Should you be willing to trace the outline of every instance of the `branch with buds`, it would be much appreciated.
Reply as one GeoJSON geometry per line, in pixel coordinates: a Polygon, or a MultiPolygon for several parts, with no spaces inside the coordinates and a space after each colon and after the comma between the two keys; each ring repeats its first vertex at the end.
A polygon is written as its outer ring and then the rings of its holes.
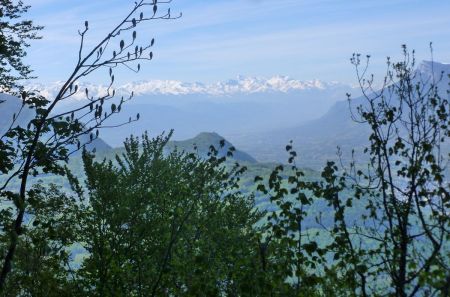
{"type": "Polygon", "coordinates": [[[133,98],[133,93],[115,101],[116,95],[113,85],[115,80],[114,69],[121,66],[138,73],[141,69],[141,62],[151,61],[153,57],[152,49],[155,43],[154,39],[140,46],[137,41],[137,28],[146,22],[157,20],[170,20],[180,18],[181,14],[172,17],[170,8],[161,13],[159,7],[171,3],[171,1],[140,1],[135,2],[129,13],[99,42],[92,49],[87,49],[85,41],[89,31],[89,24],[86,20],[83,29],[79,31],[80,43],[76,64],[72,72],[62,86],[53,100],[49,100],[35,91],[22,94],[22,105],[18,112],[13,115],[12,123],[0,139],[0,170],[3,183],[0,187],[0,199],[14,202],[8,217],[1,217],[2,228],[10,234],[10,241],[3,257],[0,279],[0,293],[4,288],[6,278],[11,269],[13,259],[21,232],[27,198],[29,177],[44,173],[65,174],[62,162],[66,162],[71,155],[98,139],[100,129],[117,127],[139,120],[139,114],[122,123],[106,126],[107,121],[122,110],[123,104],[133,98]],[[57,106],[80,92],[79,81],[101,68],[106,68],[109,75],[109,82],[105,95],[91,96],[88,89],[84,90],[86,100],[78,106],[57,112],[57,106]],[[35,115],[26,128],[17,126],[18,117],[29,107],[35,115]],[[10,189],[13,179],[19,179],[20,185],[16,192],[10,189]],[[84,143],[80,140],[83,135],[90,135],[84,143]],[[118,39],[128,33],[130,33],[129,39],[118,39]]]}

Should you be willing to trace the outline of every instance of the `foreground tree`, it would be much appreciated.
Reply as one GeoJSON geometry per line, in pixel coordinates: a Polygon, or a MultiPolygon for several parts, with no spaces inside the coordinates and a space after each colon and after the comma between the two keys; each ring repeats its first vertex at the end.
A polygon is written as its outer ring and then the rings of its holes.
{"type": "Polygon", "coordinates": [[[255,208],[252,196],[242,194],[237,184],[245,168],[225,162],[225,158],[218,157],[218,150],[212,147],[206,160],[192,154],[166,150],[167,137],[163,136],[151,139],[144,135],[141,142],[137,137],[127,140],[124,150],[112,160],[96,161],[92,154],[85,151],[83,156],[86,178],[81,184],[73,175],[68,174],[73,190],[77,193],[76,197],[63,193],[54,186],[34,186],[30,199],[29,218],[26,223],[27,230],[21,238],[15,267],[8,278],[3,296],[162,296],[166,295],[189,296],[261,296],[263,292],[258,284],[259,264],[257,249],[257,234],[255,225],[262,216],[255,208]]]}
{"type": "Polygon", "coordinates": [[[383,88],[376,90],[372,76],[366,77],[369,59],[362,67],[360,55],[356,55],[352,58],[364,96],[354,107],[353,117],[360,125],[368,125],[371,132],[368,136],[370,144],[365,151],[369,157],[367,165],[361,159],[353,161],[348,168],[341,163],[328,162],[317,180],[304,178],[304,170],[299,170],[295,165],[296,153],[289,144],[286,148],[290,155],[289,162],[291,166],[277,166],[266,180],[257,176],[258,190],[277,206],[276,210],[270,213],[265,224],[260,249],[266,284],[266,291],[276,295],[291,296],[315,295],[322,296],[448,296],[450,287],[450,190],[448,164],[450,157],[450,110],[447,91],[437,88],[445,73],[423,77],[415,68],[414,54],[403,47],[404,60],[397,63],[388,62],[388,69],[383,88]],[[316,216],[316,224],[311,223],[311,216],[316,216]]]}
{"type": "Polygon", "coordinates": [[[251,197],[245,196],[238,190],[237,180],[246,168],[234,167],[228,170],[224,165],[225,158],[217,158],[217,151],[212,147],[209,159],[203,160],[194,154],[165,151],[165,146],[170,137],[158,137],[152,141],[144,134],[141,147],[139,139],[131,137],[125,144],[125,153],[116,157],[116,162],[110,161],[97,162],[85,152],[86,190],[74,183],[81,201],[86,201],[80,211],[80,242],[89,253],[78,272],[79,280],[89,296],[121,296],[204,295],[217,296],[222,294],[237,295],[246,290],[254,275],[248,268],[255,239],[253,229],[259,218],[251,197]]]}
{"type": "Polygon", "coordinates": [[[23,20],[23,15],[28,11],[29,7],[24,5],[22,1],[2,0],[0,2],[0,92],[4,92],[8,93],[21,91],[20,82],[30,78],[31,70],[29,66],[23,63],[23,58],[27,55],[25,50],[29,45],[29,41],[40,37],[37,34],[43,27],[35,26],[31,20],[23,20]]]}
{"type": "Polygon", "coordinates": [[[72,256],[73,252],[77,247],[76,242],[80,229],[77,213],[79,205],[75,198],[62,192],[56,185],[42,186],[36,184],[30,192],[26,210],[27,214],[23,228],[23,235],[20,237],[14,261],[14,266],[5,283],[5,289],[1,296],[81,296],[78,284],[73,281],[75,273],[76,264],[72,256]]]}
{"type": "Polygon", "coordinates": [[[365,101],[356,107],[355,119],[362,124],[367,124],[371,128],[370,145],[366,150],[370,157],[370,163],[365,171],[362,164],[352,163],[349,168],[339,168],[335,163],[329,163],[323,173],[324,181],[317,185],[316,196],[325,198],[336,213],[334,226],[330,231],[334,241],[330,247],[334,249],[337,257],[353,265],[353,273],[358,276],[358,289],[355,294],[405,296],[447,296],[449,291],[450,247],[448,243],[450,239],[450,190],[447,166],[449,159],[450,121],[448,93],[438,90],[438,84],[444,73],[423,78],[415,68],[414,54],[403,47],[403,61],[393,63],[388,59],[388,71],[381,90],[375,91],[373,77],[365,77],[369,60],[362,66],[359,54],[351,59],[357,71],[365,101]],[[362,204],[365,210],[359,220],[349,221],[347,217],[348,211],[355,203],[362,204]]]}
{"type": "MultiPolygon", "coordinates": [[[[3,207],[0,213],[0,223],[3,231],[2,242],[0,247],[2,259],[0,278],[0,292],[4,289],[6,278],[12,268],[13,259],[16,252],[20,237],[24,231],[23,224],[30,195],[30,177],[37,176],[42,173],[64,174],[62,162],[67,161],[69,156],[97,138],[99,129],[104,128],[107,120],[121,110],[123,104],[132,98],[132,93],[129,97],[115,100],[115,92],[113,88],[114,79],[113,68],[120,66],[125,66],[136,72],[140,70],[139,61],[148,61],[153,58],[152,47],[154,43],[153,39],[140,47],[137,43],[137,34],[135,28],[145,22],[157,19],[172,19],[170,9],[160,15],[157,5],[163,5],[171,1],[146,1],[142,0],[134,3],[131,9],[105,37],[90,49],[85,48],[85,39],[89,30],[88,22],[85,22],[84,27],[79,33],[81,40],[75,67],[54,98],[44,98],[36,92],[22,93],[22,107],[11,116],[11,124],[5,133],[0,136],[0,170],[1,174],[0,196],[3,207]],[[105,93],[98,96],[89,96],[89,90],[79,90],[78,81],[103,67],[109,72],[110,82],[105,93]],[[84,92],[87,99],[78,106],[67,110],[56,112],[57,107],[79,92],[84,92]],[[18,123],[21,114],[31,110],[33,119],[28,123],[18,123]],[[127,32],[130,38],[120,40],[127,32]]],[[[6,50],[6,59],[10,69],[20,72],[15,78],[7,68],[2,72],[6,79],[5,89],[16,87],[17,77],[24,78],[29,74],[28,68],[22,64],[20,58],[24,55],[23,48],[26,44],[24,40],[35,37],[31,32],[37,28],[28,23],[8,31],[12,23],[6,23],[6,31],[2,31],[2,51],[6,50]],[[18,44],[5,33],[10,32],[22,38],[18,44]],[[14,55],[10,51],[17,46],[20,51],[14,55]]],[[[3,1],[2,14],[12,18],[27,10],[20,1],[15,7],[10,1],[3,1]]],[[[134,119],[130,118],[129,122],[139,119],[139,115],[134,119]]]]}
{"type": "MultiPolygon", "coordinates": [[[[259,277],[263,296],[352,296],[356,284],[354,275],[351,270],[352,264],[349,260],[343,265],[337,265],[336,258],[330,261],[335,250],[330,244],[330,236],[318,228],[325,225],[316,223],[315,218],[322,212],[331,217],[334,212],[322,200],[323,195],[317,192],[317,177],[310,172],[306,174],[304,170],[297,167],[296,162],[297,154],[291,143],[285,147],[289,155],[288,164],[277,166],[267,177],[256,176],[257,191],[268,198],[275,207],[275,210],[268,212],[260,234],[259,251],[262,270],[259,277]]],[[[329,218],[325,226],[331,226],[333,219],[329,218]]]]}

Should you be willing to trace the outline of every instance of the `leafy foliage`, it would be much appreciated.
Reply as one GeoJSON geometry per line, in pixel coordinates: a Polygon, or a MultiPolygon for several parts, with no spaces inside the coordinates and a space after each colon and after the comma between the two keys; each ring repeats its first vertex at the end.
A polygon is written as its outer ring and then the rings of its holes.
{"type": "Polygon", "coordinates": [[[225,158],[217,158],[218,150],[211,146],[209,159],[201,159],[194,154],[188,154],[174,151],[165,156],[164,147],[170,138],[162,136],[151,140],[144,134],[141,147],[139,139],[131,137],[125,144],[126,152],[114,161],[97,162],[87,151],[83,157],[86,174],[85,186],[69,173],[69,178],[78,198],[59,192],[56,188],[35,187],[30,198],[29,225],[21,239],[19,255],[20,259],[12,271],[5,292],[14,296],[20,292],[35,294],[48,291],[56,295],[64,292],[72,296],[157,296],[169,294],[184,295],[235,295],[248,294],[256,289],[254,274],[259,265],[255,247],[257,240],[254,225],[262,216],[254,208],[253,197],[241,194],[237,183],[245,168],[236,165],[231,168],[224,166],[225,158]],[[78,267],[74,269],[72,249],[75,245],[85,251],[78,267]]]}
{"type": "MultiPolygon", "coordinates": [[[[0,218],[5,236],[0,248],[2,252],[0,280],[0,293],[3,289],[6,279],[12,268],[13,258],[16,253],[23,230],[22,225],[25,218],[28,200],[31,196],[29,178],[44,174],[65,175],[62,163],[67,161],[70,156],[98,138],[99,129],[109,127],[105,124],[110,118],[121,111],[123,104],[132,98],[133,94],[126,98],[116,99],[113,87],[115,77],[112,69],[122,65],[137,72],[141,69],[139,62],[152,60],[153,56],[151,49],[155,43],[153,39],[143,46],[138,45],[136,27],[148,21],[159,19],[173,19],[169,8],[166,13],[159,13],[158,4],[170,3],[170,1],[146,1],[142,0],[135,3],[123,19],[102,39],[90,49],[86,49],[85,39],[89,31],[89,23],[85,21],[83,30],[79,30],[80,42],[77,59],[74,69],[62,86],[55,98],[45,98],[35,91],[21,93],[22,104],[18,111],[11,115],[11,124],[0,137],[0,171],[3,182],[0,186],[0,198],[2,203],[6,204],[6,209],[0,213],[0,218]],[[66,100],[79,92],[78,81],[101,68],[106,68],[109,73],[109,84],[105,94],[90,97],[88,89],[83,90],[87,100],[77,106],[57,112],[57,107],[66,100]],[[18,119],[23,110],[32,110],[33,118],[27,123],[18,123],[18,119]],[[127,33],[131,35],[128,40],[118,39],[127,33]],[[19,181],[19,186],[15,188],[10,187],[14,181],[19,181]],[[151,6],[151,13],[144,15],[144,11],[151,6]],[[82,143],[83,136],[88,136],[88,140],[82,143]],[[119,44],[113,50],[114,42],[119,44]]],[[[25,55],[24,48],[28,39],[36,38],[35,32],[40,27],[34,27],[30,21],[13,22],[29,9],[20,0],[16,5],[11,1],[2,1],[1,16],[5,21],[0,23],[1,62],[5,67],[0,72],[1,78],[6,90],[16,86],[17,79],[27,77],[29,69],[22,64],[21,58],[25,55]],[[18,76],[14,76],[14,71],[18,71],[18,76]]],[[[139,119],[139,113],[128,121],[118,125],[123,125],[139,119]]]]}
{"type": "Polygon", "coordinates": [[[80,193],[82,201],[87,201],[82,211],[80,222],[83,227],[80,234],[84,246],[89,254],[79,271],[82,284],[93,289],[92,296],[125,296],[153,295],[180,294],[197,295],[202,292],[208,295],[227,290],[238,290],[242,284],[241,275],[233,275],[241,257],[246,256],[252,249],[252,226],[259,219],[253,208],[252,199],[236,191],[236,180],[245,168],[234,167],[229,173],[221,165],[225,159],[218,159],[213,147],[208,160],[199,159],[196,155],[179,153],[175,151],[164,157],[163,149],[169,138],[160,136],[152,141],[144,134],[141,148],[138,139],[132,137],[125,144],[126,153],[116,158],[117,166],[111,161],[96,163],[90,154],[84,154],[87,197],[80,193]]]}
{"type": "MultiPolygon", "coordinates": [[[[353,110],[353,120],[369,128],[368,164],[327,162],[319,177],[311,178],[296,166],[297,155],[291,142],[287,147],[288,165],[277,164],[266,176],[257,176],[249,182],[245,167],[226,160],[238,151],[224,140],[219,140],[219,147],[210,144],[206,155],[199,155],[196,147],[191,151],[166,150],[171,134],[150,139],[145,133],[141,140],[134,137],[126,140],[124,151],[113,160],[98,161],[93,153],[87,152],[79,137],[88,135],[87,143],[94,141],[107,120],[122,109],[122,105],[134,96],[115,101],[113,68],[120,64],[138,72],[141,66],[135,62],[152,60],[153,39],[146,45],[138,46],[135,27],[146,21],[172,18],[170,10],[158,15],[158,6],[171,1],[134,2],[131,10],[107,36],[91,49],[86,51],[84,42],[90,27],[87,21],[79,34],[81,38],[77,65],[54,100],[40,96],[38,92],[22,93],[22,105],[4,134],[0,136],[0,171],[2,175],[0,219],[0,254],[3,258],[0,279],[0,292],[5,296],[400,296],[448,296],[450,288],[450,222],[449,218],[450,192],[447,167],[450,157],[447,150],[450,136],[450,109],[448,97],[436,88],[440,78],[432,77],[424,81],[415,71],[414,54],[403,48],[404,61],[396,63],[388,62],[388,71],[381,90],[375,90],[373,77],[365,77],[370,60],[363,67],[360,54],[351,57],[366,101],[353,110]],[[84,89],[87,101],[75,108],[55,113],[55,106],[79,92],[77,81],[104,66],[108,70],[110,83],[105,96],[93,97],[84,89]],[[44,174],[66,175],[72,191],[63,191],[54,185],[30,185],[29,180],[44,174]],[[65,165],[72,153],[82,149],[85,178],[80,182],[65,165]],[[24,109],[31,109],[35,115],[28,125],[18,125],[17,118],[24,109]],[[266,199],[268,207],[264,213],[255,207],[255,198],[266,199]],[[151,8],[150,17],[143,14],[147,7],[151,8]],[[118,37],[131,32],[129,40],[118,37]]],[[[28,40],[37,38],[36,31],[40,29],[28,21],[14,22],[29,8],[20,2],[0,0],[0,38],[1,88],[9,91],[18,87],[18,80],[29,77],[30,71],[22,62],[28,40]]],[[[250,163],[255,161],[242,153],[240,158],[250,163]]],[[[205,145],[208,134],[198,138],[205,145]]],[[[127,123],[140,119],[138,114],[127,123]]]]}
{"type": "Polygon", "coordinates": [[[23,20],[22,16],[28,11],[29,7],[24,5],[22,1],[2,0],[0,2],[0,91],[4,92],[20,91],[19,80],[30,79],[31,70],[29,66],[23,63],[23,58],[27,55],[25,50],[29,45],[29,41],[35,39],[39,39],[37,32],[43,28],[35,25],[29,20],[23,20]]]}
{"type": "MultiPolygon", "coordinates": [[[[23,228],[23,234],[19,239],[17,253],[12,270],[7,282],[2,296],[75,296],[76,289],[72,287],[71,277],[73,273],[71,262],[71,247],[76,241],[80,226],[77,220],[77,203],[74,197],[64,194],[56,186],[44,187],[37,184],[30,192],[29,202],[26,209],[27,214],[23,228]]],[[[6,241],[2,237],[2,242],[6,241]]]]}

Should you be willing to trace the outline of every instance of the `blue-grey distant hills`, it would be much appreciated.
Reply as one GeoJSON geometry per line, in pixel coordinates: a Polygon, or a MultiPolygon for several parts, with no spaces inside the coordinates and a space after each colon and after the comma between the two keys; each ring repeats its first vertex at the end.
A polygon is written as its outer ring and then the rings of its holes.
{"type": "MultiPolygon", "coordinates": [[[[316,80],[308,81],[300,81],[284,76],[277,76],[269,78],[246,77],[240,76],[235,79],[212,83],[185,83],[177,81],[163,80],[140,81],[116,86],[116,94],[125,96],[133,91],[135,95],[134,99],[123,106],[122,112],[110,123],[119,123],[128,121],[129,117],[133,117],[139,112],[140,120],[134,123],[110,130],[106,129],[102,130],[100,136],[108,143],[113,146],[120,146],[125,137],[131,134],[139,135],[148,130],[152,136],[174,129],[174,139],[186,139],[205,131],[215,131],[222,135],[241,133],[259,132],[292,126],[321,116],[337,101],[345,99],[345,94],[353,90],[350,86],[335,82],[327,83],[316,80]]],[[[84,101],[84,89],[89,88],[89,94],[96,95],[104,94],[107,90],[104,86],[85,83],[80,85],[80,93],[66,103],[75,105],[84,101]]],[[[43,94],[51,97],[58,88],[59,83],[47,85],[34,85],[38,89],[43,90],[43,94]]]]}
{"type": "MultiPolygon", "coordinates": [[[[206,158],[211,145],[220,151],[219,152],[218,157],[226,156],[228,151],[233,145],[218,134],[214,132],[201,132],[197,136],[185,140],[173,141],[169,141],[167,148],[169,150],[178,149],[179,151],[194,152],[194,148],[196,148],[196,152],[202,157],[206,158]],[[220,143],[223,139],[224,145],[220,149],[220,143]]],[[[3,134],[11,125],[14,114],[18,115],[23,103],[19,98],[5,94],[0,93],[0,132],[3,134]]],[[[98,138],[92,143],[86,146],[89,151],[94,149],[101,154],[112,155],[117,152],[100,138],[98,138]]],[[[21,126],[22,127],[26,127],[28,123],[33,117],[34,113],[31,109],[24,107],[14,123],[13,127],[21,126]]],[[[233,154],[233,159],[251,164],[256,162],[255,158],[244,152],[236,149],[233,154]]],[[[141,136],[129,130],[126,134],[119,135],[122,142],[130,135],[141,136]]],[[[84,135],[79,140],[83,143],[89,141],[89,136],[84,135]]],[[[114,127],[110,131],[116,131],[114,127]]]]}
{"type": "Polygon", "coordinates": [[[0,135],[2,135],[6,132],[9,127],[16,127],[22,125],[26,125],[33,117],[33,113],[29,108],[24,107],[20,113],[22,105],[22,101],[18,98],[4,93],[0,93],[0,135]],[[14,122],[12,121],[15,114],[16,119],[14,122]]]}
{"type": "MultiPolygon", "coordinates": [[[[322,116],[316,119],[287,128],[268,131],[260,133],[244,133],[225,136],[242,149],[249,152],[259,161],[272,161],[285,162],[288,157],[284,148],[289,141],[293,140],[295,148],[299,154],[299,161],[302,165],[316,169],[321,168],[327,160],[337,160],[337,147],[340,147],[344,158],[350,158],[352,149],[355,149],[357,156],[368,143],[369,130],[367,126],[356,123],[352,120],[348,101],[344,100],[336,103],[322,116]]],[[[436,62],[424,61],[417,66],[417,79],[429,84],[434,79],[438,81],[442,77],[438,84],[441,96],[448,96],[450,65],[436,62]]],[[[365,98],[357,97],[350,102],[353,107],[365,103],[365,98]]]]}
{"type": "MultiPolygon", "coordinates": [[[[34,118],[34,111],[26,106],[22,106],[22,100],[18,98],[4,93],[0,93],[0,135],[2,135],[11,127],[16,127],[18,126],[26,128],[30,120],[34,118]],[[13,116],[16,115],[16,119],[17,120],[13,121],[13,116]]],[[[93,150],[94,148],[98,151],[108,150],[112,147],[105,142],[101,139],[99,137],[85,147],[89,150],[93,150]]],[[[89,140],[89,135],[82,135],[79,139],[81,143],[87,143],[89,140]]]]}
{"type": "MultiPolygon", "coordinates": [[[[326,160],[335,159],[338,145],[347,158],[353,149],[360,152],[367,143],[368,133],[367,127],[352,122],[345,93],[353,93],[353,106],[363,103],[364,99],[359,96],[359,89],[339,83],[326,83],[319,81],[300,81],[286,77],[279,76],[271,78],[238,77],[237,79],[214,83],[187,83],[165,80],[140,81],[117,87],[117,95],[125,95],[135,91],[135,99],[124,105],[122,111],[110,124],[125,122],[139,112],[141,120],[118,128],[102,129],[100,136],[105,142],[114,147],[122,147],[123,140],[131,134],[139,136],[146,130],[153,136],[175,129],[173,140],[189,139],[205,131],[215,131],[260,162],[285,162],[288,157],[285,150],[286,144],[292,139],[299,154],[300,164],[316,169],[322,167],[326,160]]],[[[449,80],[446,74],[450,73],[450,64],[425,61],[417,66],[418,78],[425,82],[430,82],[433,78],[437,79],[444,73],[443,78],[439,85],[442,95],[446,96],[449,80]]],[[[80,93],[60,107],[63,108],[82,103],[84,99],[84,88],[88,88],[91,95],[98,95],[105,92],[104,86],[85,83],[80,85],[80,93]]],[[[59,82],[54,84],[29,86],[40,90],[50,98],[58,88],[59,82]]]]}

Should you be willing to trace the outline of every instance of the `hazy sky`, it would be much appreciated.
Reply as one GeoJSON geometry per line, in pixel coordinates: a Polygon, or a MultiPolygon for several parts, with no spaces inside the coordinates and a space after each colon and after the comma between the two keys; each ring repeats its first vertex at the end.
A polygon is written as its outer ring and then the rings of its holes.
{"type": "MultiPolygon", "coordinates": [[[[354,71],[348,60],[353,52],[372,55],[373,72],[378,73],[383,69],[386,56],[399,57],[401,43],[417,50],[417,59],[429,59],[428,43],[432,40],[434,44],[435,60],[450,63],[450,1],[446,0],[232,0],[173,0],[170,5],[160,5],[160,9],[170,6],[173,13],[183,12],[182,19],[171,21],[159,21],[144,24],[138,31],[138,37],[149,39],[155,37],[154,61],[144,65],[140,74],[123,71],[118,75],[120,82],[153,79],[169,79],[208,82],[233,78],[239,75],[258,76],[287,75],[300,80],[316,79],[355,83],[354,71]]],[[[128,0],[29,0],[24,2],[32,6],[29,17],[45,27],[42,40],[35,42],[29,50],[28,59],[42,82],[64,80],[73,67],[79,41],[77,31],[88,19],[90,24],[89,45],[100,39],[129,9],[134,1],[128,0]]],[[[88,79],[94,82],[102,82],[106,70],[88,79]]]]}

